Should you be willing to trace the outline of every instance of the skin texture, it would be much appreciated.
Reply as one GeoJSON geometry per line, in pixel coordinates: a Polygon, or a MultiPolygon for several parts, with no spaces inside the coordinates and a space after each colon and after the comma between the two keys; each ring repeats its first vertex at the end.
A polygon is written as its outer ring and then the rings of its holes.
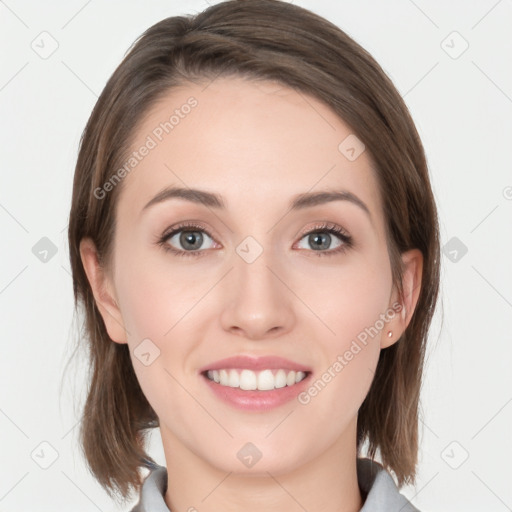
{"type": "MultiPolygon", "coordinates": [[[[392,286],[391,269],[386,247],[383,211],[369,153],[365,151],[354,161],[349,161],[337,147],[352,131],[322,102],[278,84],[223,77],[207,84],[190,84],[173,90],[149,112],[138,129],[132,148],[139,148],[156,127],[192,96],[199,102],[124,179],[118,205],[112,272],[99,268],[93,242],[84,238],[81,247],[82,260],[112,342],[128,343],[136,375],[147,398],[159,417],[169,479],[166,503],[172,511],[185,511],[192,507],[202,511],[358,511],[363,504],[356,475],[356,414],[370,387],[380,350],[396,342],[410,319],[418,297],[422,265],[421,253],[416,249],[402,255],[407,268],[404,278],[406,316],[397,313],[306,406],[295,400],[265,413],[243,412],[217,399],[197,372],[204,365],[235,354],[281,356],[313,367],[313,381],[328,369],[366,327],[372,326],[400,297],[392,286]],[[205,228],[200,257],[179,257],[154,242],[169,228],[183,221],[197,221],[205,228]],[[224,196],[225,212],[176,198],[142,210],[145,204],[167,185],[204,189],[224,196]],[[358,206],[348,201],[335,201],[298,211],[288,211],[289,200],[300,193],[345,189],[367,204],[371,218],[358,206]],[[323,221],[337,225],[353,238],[353,247],[333,253],[344,241],[326,233],[326,249],[317,250],[304,234],[323,221]],[[133,350],[148,337],[161,354],[147,367],[134,355],[133,350]],[[249,264],[235,250],[248,235],[254,238],[264,251],[249,264]],[[252,442],[263,455],[251,469],[243,466],[236,454],[247,442],[252,442]]],[[[177,234],[166,243],[184,251],[177,234]]]]}

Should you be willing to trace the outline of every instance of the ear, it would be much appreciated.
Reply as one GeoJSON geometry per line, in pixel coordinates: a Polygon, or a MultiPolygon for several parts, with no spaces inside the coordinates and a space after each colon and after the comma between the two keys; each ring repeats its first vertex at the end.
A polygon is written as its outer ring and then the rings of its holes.
{"type": "MultiPolygon", "coordinates": [[[[419,249],[412,249],[402,254],[402,260],[404,265],[403,286],[403,296],[399,296],[398,291],[394,288],[392,294],[392,298],[389,307],[389,312],[394,311],[395,315],[391,319],[385,326],[382,332],[381,341],[381,348],[386,348],[397,342],[400,338],[408,325],[413,314],[420,294],[423,266],[423,255],[419,249]],[[392,335],[388,336],[390,330],[392,335]]],[[[391,317],[391,313],[387,316],[391,317]]]]}
{"type": "Polygon", "coordinates": [[[89,238],[83,238],[80,243],[80,251],[82,263],[93,293],[95,301],[105,324],[108,334],[112,341],[123,344],[127,343],[126,332],[122,316],[116,300],[113,284],[110,277],[100,264],[98,258],[97,250],[93,241],[89,238]]]}

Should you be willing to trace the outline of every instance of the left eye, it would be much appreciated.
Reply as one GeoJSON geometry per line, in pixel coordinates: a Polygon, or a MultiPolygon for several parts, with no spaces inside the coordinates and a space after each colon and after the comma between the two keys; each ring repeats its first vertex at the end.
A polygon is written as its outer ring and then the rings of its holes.
{"type": "MultiPolygon", "coordinates": [[[[334,234],[336,239],[338,237],[338,243],[335,247],[331,247],[331,243],[333,238],[331,232],[326,230],[320,231],[311,232],[303,236],[301,240],[305,240],[315,251],[320,250],[326,250],[330,249],[334,250],[343,245],[343,242],[340,238],[340,234],[334,234]]],[[[304,248],[303,246],[298,248],[304,248]]],[[[306,249],[309,247],[305,247],[306,249]]]]}

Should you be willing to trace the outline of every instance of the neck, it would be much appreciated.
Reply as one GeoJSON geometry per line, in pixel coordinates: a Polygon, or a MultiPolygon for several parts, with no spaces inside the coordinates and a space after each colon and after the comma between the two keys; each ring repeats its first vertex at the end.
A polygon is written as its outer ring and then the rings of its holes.
{"type": "Polygon", "coordinates": [[[250,473],[238,473],[234,471],[225,471],[214,466],[191,451],[168,432],[161,430],[168,472],[168,484],[165,500],[170,512],[217,512],[221,510],[227,512],[259,512],[263,510],[267,512],[305,512],[359,512],[363,504],[357,478],[355,428],[355,421],[337,442],[315,458],[288,471],[277,471],[267,470],[261,465],[258,472],[253,471],[259,466],[255,465],[250,473]]]}

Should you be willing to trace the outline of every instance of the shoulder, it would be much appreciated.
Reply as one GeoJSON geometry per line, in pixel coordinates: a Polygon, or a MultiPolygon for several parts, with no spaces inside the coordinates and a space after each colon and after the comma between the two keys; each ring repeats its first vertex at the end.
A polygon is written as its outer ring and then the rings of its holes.
{"type": "Polygon", "coordinates": [[[390,473],[386,471],[382,465],[368,458],[357,458],[357,471],[359,487],[366,498],[360,512],[420,512],[417,508],[413,506],[407,498],[400,493],[390,473]]]}

